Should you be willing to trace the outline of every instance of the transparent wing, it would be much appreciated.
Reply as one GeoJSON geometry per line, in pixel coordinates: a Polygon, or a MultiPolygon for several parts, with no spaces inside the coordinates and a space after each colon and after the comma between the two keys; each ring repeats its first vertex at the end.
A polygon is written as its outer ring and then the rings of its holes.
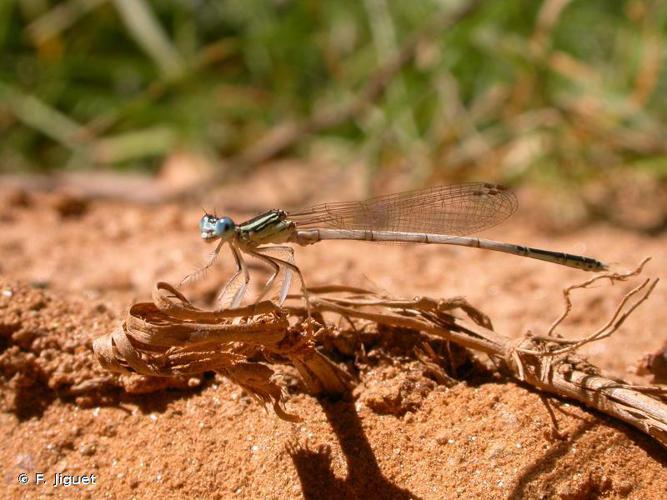
{"type": "Polygon", "coordinates": [[[365,201],[326,203],[302,210],[290,211],[287,217],[296,224],[298,229],[315,228],[329,228],[363,230],[423,232],[438,234],[461,235],[473,233],[495,226],[510,217],[518,207],[516,196],[504,186],[486,183],[467,183],[458,185],[440,186],[372,198],[365,201]]]}

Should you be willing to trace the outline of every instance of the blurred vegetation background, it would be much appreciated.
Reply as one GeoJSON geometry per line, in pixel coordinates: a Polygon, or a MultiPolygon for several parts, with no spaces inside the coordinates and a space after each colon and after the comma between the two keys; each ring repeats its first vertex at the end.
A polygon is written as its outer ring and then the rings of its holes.
{"type": "Polygon", "coordinates": [[[513,183],[536,177],[572,182],[604,177],[617,168],[640,170],[658,181],[667,178],[667,42],[667,2],[659,0],[507,0],[465,1],[339,0],[334,2],[283,0],[1,0],[0,11],[0,172],[51,171],[55,169],[157,169],[173,151],[191,151],[217,162],[225,158],[240,171],[279,156],[332,159],[342,165],[361,160],[370,169],[407,169],[416,185],[437,178],[459,179],[484,176],[513,183]]]}

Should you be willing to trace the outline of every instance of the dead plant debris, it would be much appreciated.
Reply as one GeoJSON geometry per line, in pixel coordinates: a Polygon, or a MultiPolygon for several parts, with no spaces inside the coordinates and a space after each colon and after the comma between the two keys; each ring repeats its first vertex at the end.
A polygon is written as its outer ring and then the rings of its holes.
{"type": "MultiPolygon", "coordinates": [[[[310,319],[301,296],[291,296],[283,309],[268,301],[240,308],[209,312],[194,306],[181,292],[166,282],[156,283],[152,301],[133,304],[124,322],[111,333],[97,338],[92,345],[100,365],[113,372],[158,377],[187,377],[213,371],[228,377],[265,404],[271,404],[279,417],[296,422],[299,418],[284,409],[286,387],[279,385],[275,368],[286,364],[297,370],[307,391],[312,394],[347,394],[355,384],[354,362],[345,364],[344,356],[357,358],[366,356],[364,339],[371,335],[396,344],[410,342],[415,358],[436,384],[448,384],[461,369],[476,362],[472,352],[485,355],[500,373],[544,391],[577,401],[630,424],[667,446],[667,389],[663,386],[638,386],[602,376],[599,369],[576,354],[583,345],[609,337],[652,292],[659,280],[646,279],[620,299],[614,314],[597,330],[576,340],[563,338],[557,331],[572,310],[571,292],[576,289],[588,289],[595,283],[625,281],[642,274],[647,259],[631,272],[602,274],[564,290],[565,310],[544,335],[528,334],[517,342],[494,331],[489,318],[462,298],[436,299],[425,297],[403,299],[384,296],[368,290],[341,286],[310,288],[310,319]],[[336,361],[334,352],[344,355],[336,361]]],[[[400,390],[369,396],[367,404],[381,413],[402,414],[419,401],[422,388],[407,374],[402,380],[400,390]]]]}

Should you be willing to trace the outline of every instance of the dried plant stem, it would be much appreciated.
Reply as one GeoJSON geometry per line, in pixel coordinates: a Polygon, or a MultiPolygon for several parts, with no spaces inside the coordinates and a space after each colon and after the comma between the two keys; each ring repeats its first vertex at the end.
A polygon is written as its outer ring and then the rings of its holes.
{"type": "MultiPolygon", "coordinates": [[[[565,308],[563,313],[559,317],[551,326],[547,334],[548,337],[552,337],[556,329],[570,313],[572,308],[571,292],[576,289],[584,289],[589,287],[596,282],[605,279],[609,279],[612,284],[616,281],[621,281],[639,274],[643,271],[643,268],[650,258],[645,258],[635,270],[628,272],[619,274],[619,273],[599,275],[589,279],[581,283],[567,287],[563,292],[565,303],[565,308]]],[[[639,288],[645,286],[641,284],[639,288]]],[[[612,323],[613,319],[609,321],[612,323]]]]}
{"type": "MultiPolygon", "coordinates": [[[[403,300],[372,298],[314,299],[312,303],[314,310],[334,312],[347,317],[364,319],[391,326],[415,329],[444,339],[485,354],[494,359],[499,360],[510,375],[543,391],[573,399],[632,425],[653,437],[667,448],[667,406],[661,401],[646,394],[667,394],[667,389],[655,386],[635,386],[600,376],[596,367],[570,354],[585,344],[606,338],[615,332],[630,314],[650,296],[658,281],[647,279],[624,296],[606,324],[588,337],[574,341],[552,336],[557,326],[562,323],[572,309],[571,290],[585,288],[598,281],[607,279],[612,283],[639,275],[648,259],[644,259],[635,270],[622,274],[614,273],[597,276],[581,284],[568,287],[563,291],[566,304],[566,310],[551,327],[547,336],[533,336],[515,341],[498,334],[485,325],[457,318],[452,325],[438,321],[438,317],[427,314],[428,320],[423,319],[425,313],[442,311],[450,302],[422,298],[403,300]],[[359,311],[359,307],[377,306],[400,310],[398,314],[359,311]],[[636,301],[630,301],[642,291],[644,292],[636,301]],[[523,344],[532,344],[534,348],[524,348],[523,344]],[[553,348],[562,344],[570,344],[563,348],[553,348]]],[[[292,312],[300,312],[298,308],[292,312]]]]}
{"type": "MultiPolygon", "coordinates": [[[[248,307],[215,312],[198,309],[168,283],[157,283],[152,303],[135,303],[123,325],[111,334],[96,339],[93,347],[101,363],[111,371],[139,373],[156,376],[192,374],[212,370],[224,374],[266,403],[271,402],[278,415],[289,420],[298,419],[282,409],[283,391],[271,378],[273,372],[269,366],[276,361],[291,364],[299,371],[308,391],[314,394],[344,392],[350,389],[351,376],[315,348],[319,339],[336,329],[339,322],[326,320],[331,314],[349,320],[352,335],[360,334],[354,324],[361,322],[417,331],[428,337],[435,337],[487,355],[504,374],[546,392],[575,400],[636,427],[667,447],[667,406],[663,400],[667,390],[659,386],[636,386],[601,376],[597,368],[574,354],[584,344],[603,339],[611,335],[636,308],[648,298],[658,281],[648,279],[624,295],[608,321],[594,333],[574,341],[555,336],[555,331],[572,309],[571,291],[607,279],[611,282],[624,281],[641,273],[645,260],[632,273],[600,275],[564,290],[565,310],[554,323],[546,335],[529,335],[517,340],[494,332],[489,318],[459,297],[447,300],[420,297],[405,299],[386,297],[358,288],[332,286],[309,289],[310,311],[319,324],[309,320],[301,295],[290,296],[287,305],[281,309],[267,301],[248,307]],[[249,361],[256,354],[262,354],[266,362],[249,361]],[[468,319],[453,314],[458,311],[464,313],[468,319]]],[[[418,356],[427,366],[437,367],[432,361],[435,354],[425,343],[418,356]]],[[[447,380],[444,371],[435,370],[442,381],[447,380]]]]}
{"type": "MultiPolygon", "coordinates": [[[[573,399],[632,425],[653,437],[667,447],[667,406],[662,402],[644,394],[665,392],[662,388],[629,385],[597,375],[597,368],[579,359],[563,358],[558,362],[542,363],[545,353],[517,348],[515,342],[481,326],[459,319],[455,320],[458,331],[415,318],[379,313],[368,313],[326,301],[318,300],[310,302],[316,310],[333,312],[350,317],[365,319],[387,325],[418,330],[502,360],[513,360],[504,364],[510,375],[541,390],[561,396],[573,399]],[[560,371],[553,371],[556,365],[560,371]],[[516,363],[517,355],[520,361],[516,363]]],[[[646,299],[653,287],[651,287],[641,301],[646,299]]]]}

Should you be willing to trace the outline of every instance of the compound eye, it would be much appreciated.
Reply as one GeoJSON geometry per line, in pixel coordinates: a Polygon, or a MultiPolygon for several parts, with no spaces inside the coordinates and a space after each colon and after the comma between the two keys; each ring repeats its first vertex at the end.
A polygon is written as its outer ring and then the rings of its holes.
{"type": "Polygon", "coordinates": [[[234,228],[234,224],[232,220],[228,217],[223,217],[217,221],[215,229],[217,234],[221,235],[230,232],[234,228]]]}

